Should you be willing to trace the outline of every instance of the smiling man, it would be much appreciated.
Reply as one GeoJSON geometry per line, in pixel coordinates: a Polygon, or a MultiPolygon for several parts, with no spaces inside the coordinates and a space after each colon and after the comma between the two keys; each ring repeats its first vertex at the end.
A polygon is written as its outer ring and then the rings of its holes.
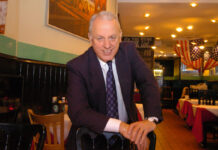
{"type": "Polygon", "coordinates": [[[72,127],[69,136],[67,149],[75,150],[75,137],[76,129],[82,126],[99,133],[105,132],[118,132],[136,144],[139,150],[145,149],[147,142],[146,137],[149,132],[155,129],[156,123],[162,121],[162,116],[161,112],[159,88],[154,78],[152,73],[137,52],[134,44],[129,42],[121,42],[122,32],[117,17],[110,12],[103,11],[91,17],[88,36],[91,44],[91,47],[83,54],[67,63],[68,77],[68,88],[67,92],[68,104],[68,114],[72,122],[72,127]],[[137,109],[133,101],[134,83],[136,83],[141,95],[141,99],[144,107],[144,111],[146,119],[142,121],[138,121],[137,114],[137,109]]]}

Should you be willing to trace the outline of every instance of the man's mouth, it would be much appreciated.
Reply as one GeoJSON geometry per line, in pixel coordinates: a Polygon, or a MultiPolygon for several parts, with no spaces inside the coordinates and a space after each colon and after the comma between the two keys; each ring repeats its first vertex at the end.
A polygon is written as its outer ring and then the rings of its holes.
{"type": "Polygon", "coordinates": [[[109,50],[105,50],[102,52],[106,55],[110,55],[112,52],[112,50],[111,50],[107,49],[109,50]]]}

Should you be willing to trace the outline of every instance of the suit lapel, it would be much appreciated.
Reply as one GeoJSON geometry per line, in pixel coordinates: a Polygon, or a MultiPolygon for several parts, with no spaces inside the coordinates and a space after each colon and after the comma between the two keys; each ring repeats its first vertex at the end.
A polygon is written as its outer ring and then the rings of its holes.
{"type": "Polygon", "coordinates": [[[97,100],[100,107],[98,109],[102,112],[106,114],[106,90],[105,83],[101,67],[96,55],[91,47],[89,54],[89,61],[88,59],[89,65],[89,71],[91,87],[94,87],[90,90],[93,90],[94,93],[98,93],[97,94],[96,100],[97,100]],[[102,87],[104,87],[104,90],[102,90],[102,87]]]}
{"type": "Polygon", "coordinates": [[[131,84],[131,70],[129,65],[129,61],[128,63],[124,52],[121,48],[120,48],[116,56],[116,66],[119,80],[121,88],[123,99],[127,110],[129,110],[130,103],[129,98],[129,97],[131,90],[130,91],[131,87],[130,88],[131,84]]]}
{"type": "Polygon", "coordinates": [[[133,88],[131,67],[125,52],[125,51],[121,46],[116,56],[116,64],[118,76],[121,88],[123,98],[126,109],[127,109],[128,117],[131,123],[137,120],[135,112],[136,112],[136,108],[131,98],[131,94],[133,89],[131,88],[133,88]]]}

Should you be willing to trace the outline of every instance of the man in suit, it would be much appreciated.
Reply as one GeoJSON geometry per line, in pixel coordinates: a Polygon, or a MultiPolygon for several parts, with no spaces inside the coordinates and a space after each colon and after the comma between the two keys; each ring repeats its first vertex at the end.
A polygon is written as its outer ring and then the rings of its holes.
{"type": "MultiPolygon", "coordinates": [[[[103,11],[91,17],[88,36],[92,46],[83,54],[67,63],[68,77],[68,88],[67,92],[68,106],[68,113],[72,123],[72,127],[68,137],[74,138],[68,141],[70,142],[75,142],[75,130],[79,127],[83,126],[101,134],[103,131],[112,132],[120,132],[122,135],[136,144],[139,150],[143,150],[147,144],[146,137],[149,132],[155,129],[156,125],[154,122],[158,122],[162,121],[162,117],[160,103],[160,97],[158,85],[153,76],[153,75],[137,52],[134,43],[121,42],[122,32],[117,17],[113,14],[107,11],[103,11]],[[112,106],[107,106],[107,73],[110,67],[106,64],[111,61],[114,81],[115,83],[118,118],[109,116],[107,112],[112,106]],[[142,121],[138,121],[137,114],[137,109],[133,101],[134,87],[135,82],[141,94],[141,98],[144,108],[144,114],[146,119],[142,121]]],[[[71,143],[73,144],[75,147],[75,143],[71,143]]]]}

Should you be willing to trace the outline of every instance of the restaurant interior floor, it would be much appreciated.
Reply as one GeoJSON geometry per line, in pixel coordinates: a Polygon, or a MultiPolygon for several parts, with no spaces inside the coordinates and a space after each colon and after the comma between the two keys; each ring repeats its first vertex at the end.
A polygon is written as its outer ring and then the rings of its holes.
{"type": "Polygon", "coordinates": [[[202,148],[200,145],[196,140],[192,133],[191,129],[188,128],[185,121],[178,116],[172,109],[163,109],[163,113],[164,121],[158,125],[156,129],[155,128],[155,132],[157,136],[156,150],[218,150],[218,139],[214,140],[212,140],[212,136],[209,140],[207,148],[202,148]]]}

